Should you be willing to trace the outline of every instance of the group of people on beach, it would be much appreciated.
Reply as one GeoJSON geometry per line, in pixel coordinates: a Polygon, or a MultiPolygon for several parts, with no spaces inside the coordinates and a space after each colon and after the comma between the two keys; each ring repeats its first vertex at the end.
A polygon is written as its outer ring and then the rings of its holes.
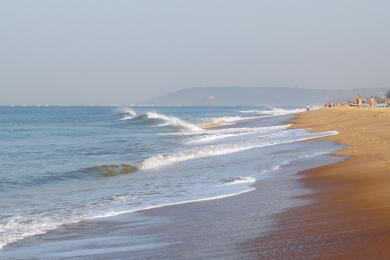
{"type": "MultiPolygon", "coordinates": [[[[356,103],[358,107],[361,107],[365,105],[363,104],[368,104],[371,108],[376,106],[378,103],[377,99],[373,96],[372,96],[367,100],[362,97],[363,96],[358,95],[356,98],[356,103]]],[[[387,101],[385,100],[384,100],[385,102],[387,101]]]]}
{"type": "MultiPolygon", "coordinates": [[[[333,101],[328,101],[330,102],[324,104],[325,109],[326,108],[339,107],[353,107],[374,108],[379,108],[390,107],[390,89],[386,94],[382,94],[379,96],[371,96],[367,98],[365,98],[359,94],[355,97],[354,101],[343,102],[333,101]]],[[[307,106],[307,111],[309,111],[311,107],[307,106]]]]}
{"type": "Polygon", "coordinates": [[[345,105],[343,103],[335,102],[329,102],[323,105],[325,106],[323,107],[328,108],[341,106],[345,105]]]}
{"type": "Polygon", "coordinates": [[[390,97],[382,97],[384,98],[371,96],[369,98],[365,98],[359,95],[358,94],[355,98],[355,102],[348,102],[344,103],[336,102],[328,102],[323,106],[327,108],[344,106],[361,107],[367,107],[371,108],[378,107],[389,107],[390,105],[390,97]]]}

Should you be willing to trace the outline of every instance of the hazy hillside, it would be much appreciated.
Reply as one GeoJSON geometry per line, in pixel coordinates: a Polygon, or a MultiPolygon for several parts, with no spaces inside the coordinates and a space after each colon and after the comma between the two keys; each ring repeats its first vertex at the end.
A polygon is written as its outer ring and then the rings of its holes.
{"type": "Polygon", "coordinates": [[[188,88],[149,100],[142,104],[165,105],[216,105],[220,106],[227,105],[293,105],[319,104],[323,104],[330,101],[344,101],[348,99],[352,100],[355,95],[359,94],[364,96],[381,95],[388,90],[386,89],[373,88],[369,89],[335,90],[312,89],[292,88],[259,88],[237,87],[204,87],[200,88],[188,88]]]}

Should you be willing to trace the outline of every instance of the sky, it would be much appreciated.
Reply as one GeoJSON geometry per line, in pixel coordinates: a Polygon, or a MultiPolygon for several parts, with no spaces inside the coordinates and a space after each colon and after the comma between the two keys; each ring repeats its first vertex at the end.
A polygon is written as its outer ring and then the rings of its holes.
{"type": "Polygon", "coordinates": [[[267,87],[338,88],[390,87],[390,1],[332,0],[239,0],[114,0],[110,1],[74,0],[2,0],[0,4],[0,104],[133,104],[183,88],[215,86],[267,87]]]}

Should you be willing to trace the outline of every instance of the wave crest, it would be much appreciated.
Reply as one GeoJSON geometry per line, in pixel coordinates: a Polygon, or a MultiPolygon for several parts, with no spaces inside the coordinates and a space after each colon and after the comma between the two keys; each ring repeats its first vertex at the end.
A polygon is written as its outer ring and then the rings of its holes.
{"type": "Polygon", "coordinates": [[[170,116],[168,116],[154,112],[148,112],[144,114],[144,117],[149,120],[155,120],[160,121],[166,124],[162,124],[164,125],[170,125],[175,127],[181,129],[192,131],[200,131],[204,130],[200,127],[194,124],[192,124],[176,117],[170,116]]]}
{"type": "Polygon", "coordinates": [[[313,133],[307,135],[302,132],[297,133],[297,135],[285,136],[280,140],[266,140],[268,139],[260,140],[259,138],[257,142],[240,142],[227,145],[225,144],[211,145],[174,154],[162,155],[161,154],[154,156],[135,164],[106,165],[88,168],[83,171],[86,172],[98,172],[106,176],[112,176],[132,173],[139,170],[151,170],[190,160],[206,158],[250,150],[253,149],[289,143],[303,141],[326,136],[338,134],[336,131],[330,131],[328,132],[313,133]]]}
{"type": "Polygon", "coordinates": [[[129,108],[126,108],[122,110],[119,114],[121,116],[122,116],[121,120],[127,120],[135,118],[137,115],[137,114],[133,109],[129,108]]]}
{"type": "Polygon", "coordinates": [[[122,116],[121,120],[138,120],[155,123],[159,123],[156,125],[157,127],[168,126],[168,125],[182,130],[193,131],[195,132],[204,130],[204,129],[194,124],[188,122],[179,118],[173,116],[169,116],[155,112],[147,112],[143,114],[137,115],[135,111],[131,109],[127,109],[126,111],[120,113],[123,117],[122,116]]]}

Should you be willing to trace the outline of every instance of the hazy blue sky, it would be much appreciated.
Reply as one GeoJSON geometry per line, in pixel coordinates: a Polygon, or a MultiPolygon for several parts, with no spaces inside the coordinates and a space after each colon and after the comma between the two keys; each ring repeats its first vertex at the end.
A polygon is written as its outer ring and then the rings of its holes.
{"type": "Polygon", "coordinates": [[[0,2],[0,104],[25,103],[85,103],[132,103],[182,88],[202,86],[292,86],[318,88],[386,87],[390,85],[390,1],[328,0],[288,0],[284,1],[240,0],[141,0],[135,1],[41,0],[28,1],[4,0],[0,2]]]}

